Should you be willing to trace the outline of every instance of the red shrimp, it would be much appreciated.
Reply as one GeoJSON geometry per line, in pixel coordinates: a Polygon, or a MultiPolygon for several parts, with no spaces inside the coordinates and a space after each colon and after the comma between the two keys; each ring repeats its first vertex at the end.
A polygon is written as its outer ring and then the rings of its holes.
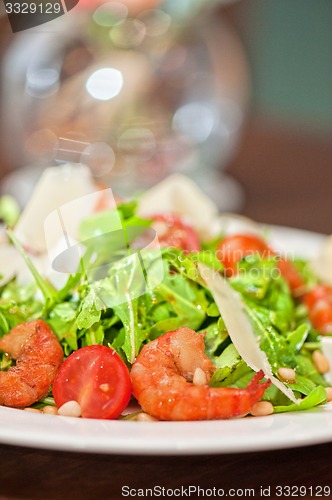
{"type": "Polygon", "coordinates": [[[179,421],[198,420],[226,419],[243,416],[249,413],[254,404],[260,401],[266,388],[270,385],[270,380],[259,384],[263,376],[262,372],[257,373],[245,389],[229,388],[213,388],[208,385],[211,376],[216,368],[205,354],[204,349],[204,336],[186,327],[182,327],[177,330],[168,332],[143,347],[132,367],[131,374],[133,392],[143,411],[161,420],[179,421]]]}
{"type": "Polygon", "coordinates": [[[9,355],[12,359],[16,360],[16,365],[12,367],[7,371],[0,371],[0,405],[18,408],[23,408],[31,405],[47,394],[63,359],[63,350],[58,340],[48,325],[43,320],[35,320],[18,325],[11,330],[9,334],[0,339],[0,349],[9,355]]]}

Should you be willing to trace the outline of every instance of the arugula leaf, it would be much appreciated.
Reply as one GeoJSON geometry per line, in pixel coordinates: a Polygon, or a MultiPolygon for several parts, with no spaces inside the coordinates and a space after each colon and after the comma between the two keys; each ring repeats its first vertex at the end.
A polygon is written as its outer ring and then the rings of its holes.
{"type": "Polygon", "coordinates": [[[121,348],[125,354],[129,363],[133,363],[134,360],[138,353],[143,341],[145,338],[141,330],[138,325],[138,299],[132,299],[128,295],[128,302],[114,306],[114,310],[124,326],[124,336],[121,348]]]}
{"type": "Polygon", "coordinates": [[[145,293],[146,282],[142,269],[140,260],[135,253],[114,263],[109,267],[107,277],[88,285],[88,293],[81,301],[79,313],[76,320],[77,327],[89,329],[93,325],[101,320],[102,313],[108,310],[112,310],[121,321],[124,328],[124,336],[121,348],[124,352],[129,362],[133,362],[137,354],[142,342],[141,330],[138,326],[138,298],[145,293]]]}
{"type": "Polygon", "coordinates": [[[20,209],[16,199],[9,195],[2,195],[0,198],[0,221],[5,224],[9,226],[14,226],[19,218],[20,213],[20,209]]]}
{"type": "Polygon", "coordinates": [[[205,312],[208,306],[207,298],[203,290],[198,288],[198,286],[193,282],[187,279],[185,279],[183,275],[176,273],[172,273],[168,262],[164,262],[164,280],[154,289],[154,294],[164,299],[165,303],[171,303],[173,312],[181,319],[182,323],[195,330],[199,328],[205,318],[206,314],[205,312]]]}
{"type": "Polygon", "coordinates": [[[275,374],[280,366],[296,367],[296,362],[294,358],[294,352],[290,349],[286,338],[278,333],[271,323],[269,317],[269,311],[261,307],[246,304],[245,310],[251,321],[255,332],[259,340],[259,344],[261,348],[267,355],[274,372],[275,374]]]}
{"type": "Polygon", "coordinates": [[[79,227],[79,240],[82,242],[101,235],[109,233],[111,231],[115,231],[122,228],[121,223],[117,209],[113,209],[109,210],[95,213],[84,219],[81,223],[79,227]]]}
{"type": "Polygon", "coordinates": [[[218,357],[213,359],[218,369],[213,374],[210,381],[210,385],[216,387],[225,387],[233,385],[241,378],[248,373],[253,373],[252,369],[243,361],[241,357],[238,353],[233,344],[229,344],[224,350],[222,354],[218,357]]]}
{"type": "Polygon", "coordinates": [[[231,279],[231,285],[241,294],[251,307],[265,308],[269,313],[267,319],[278,332],[284,333],[294,326],[294,302],[287,284],[283,278],[276,273],[276,263],[274,259],[264,260],[259,260],[253,257],[248,258],[241,262],[241,272],[231,279]]]}
{"type": "Polygon", "coordinates": [[[48,319],[48,323],[62,344],[66,355],[69,355],[74,350],[78,349],[77,336],[76,316],[77,312],[77,305],[69,302],[62,302],[64,303],[57,304],[50,312],[48,319]]]}
{"type": "Polygon", "coordinates": [[[95,323],[99,322],[101,315],[101,310],[105,309],[105,305],[100,298],[99,289],[99,284],[93,284],[90,288],[89,293],[81,300],[79,311],[76,320],[76,325],[78,329],[88,329],[95,323]]]}
{"type": "Polygon", "coordinates": [[[297,372],[296,376],[296,380],[294,383],[290,384],[285,384],[289,387],[294,391],[296,391],[304,395],[309,395],[316,386],[316,384],[308,378],[300,375],[297,372]]]}
{"type": "Polygon", "coordinates": [[[203,286],[205,285],[198,270],[197,265],[199,263],[205,264],[218,271],[223,271],[223,266],[215,254],[208,250],[204,250],[188,254],[180,250],[174,249],[165,249],[163,255],[164,257],[177,272],[188,279],[196,282],[203,286]]]}
{"type": "Polygon", "coordinates": [[[230,342],[229,336],[225,326],[224,322],[220,316],[217,322],[211,323],[200,332],[205,334],[204,340],[205,342],[205,351],[207,355],[217,366],[218,364],[216,360],[221,353],[225,348],[225,344],[230,342]]]}
{"type": "Polygon", "coordinates": [[[309,324],[305,323],[298,326],[295,330],[288,333],[286,337],[288,344],[289,349],[294,352],[296,351],[299,352],[303,346],[303,345],[307,338],[310,330],[310,328],[309,324]]]}
{"type": "Polygon", "coordinates": [[[304,280],[308,289],[312,288],[314,286],[319,282],[318,278],[313,271],[311,266],[309,262],[299,258],[295,258],[292,262],[299,272],[304,280]]]}
{"type": "Polygon", "coordinates": [[[296,369],[296,373],[312,381],[317,385],[328,386],[324,378],[317,370],[312,360],[311,354],[304,349],[299,354],[295,355],[296,369]]]}
{"type": "Polygon", "coordinates": [[[46,280],[42,277],[21,245],[13,231],[14,230],[8,229],[7,234],[10,239],[16,248],[23,258],[26,264],[34,278],[37,285],[44,297],[46,307],[50,307],[52,305],[56,302],[56,298],[57,292],[55,288],[46,280]]]}
{"type": "Polygon", "coordinates": [[[0,299],[0,335],[7,333],[16,325],[32,319],[39,318],[43,312],[43,303],[39,300],[35,298],[37,287],[35,283],[31,283],[23,286],[18,284],[14,278],[12,281],[6,284],[2,291],[0,299]]]}
{"type": "Polygon", "coordinates": [[[295,411],[300,411],[309,410],[318,405],[326,403],[326,392],[324,388],[319,385],[312,390],[310,394],[303,399],[301,401],[299,404],[292,404],[294,403],[288,405],[274,406],[274,413],[290,412],[295,411]]]}
{"type": "Polygon", "coordinates": [[[92,327],[85,333],[83,346],[91,345],[94,344],[98,344],[102,345],[104,340],[105,335],[103,326],[100,322],[100,324],[96,324],[92,327]]]}
{"type": "Polygon", "coordinates": [[[120,248],[125,248],[130,244],[151,225],[151,220],[142,218],[134,214],[130,205],[120,205],[114,209],[96,213],[91,215],[82,221],[79,228],[79,238],[81,242],[85,243],[90,240],[97,239],[101,236],[107,236],[112,246],[108,247],[113,250],[120,248]]]}

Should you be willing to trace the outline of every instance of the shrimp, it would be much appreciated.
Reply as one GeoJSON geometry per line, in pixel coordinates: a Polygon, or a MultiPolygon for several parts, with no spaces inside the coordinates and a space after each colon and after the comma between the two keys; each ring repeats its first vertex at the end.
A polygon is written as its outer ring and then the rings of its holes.
{"type": "Polygon", "coordinates": [[[16,360],[16,365],[12,367],[7,371],[0,371],[0,405],[18,408],[23,408],[31,405],[47,394],[63,359],[63,350],[58,340],[48,325],[43,320],[33,320],[35,321],[26,322],[16,326],[9,333],[0,339],[0,349],[9,355],[12,359],[16,360]]]}
{"type": "Polygon", "coordinates": [[[213,388],[208,385],[211,376],[216,368],[205,354],[204,349],[204,336],[186,327],[182,327],[177,330],[168,332],[143,347],[132,367],[131,374],[133,393],[143,410],[145,412],[161,420],[170,420],[175,421],[225,419],[243,416],[249,413],[254,404],[260,401],[266,388],[270,385],[270,381],[259,384],[259,380],[263,379],[263,372],[257,373],[245,389],[229,388],[213,388]],[[195,380],[197,374],[203,378],[203,384],[197,384],[195,380]]]}

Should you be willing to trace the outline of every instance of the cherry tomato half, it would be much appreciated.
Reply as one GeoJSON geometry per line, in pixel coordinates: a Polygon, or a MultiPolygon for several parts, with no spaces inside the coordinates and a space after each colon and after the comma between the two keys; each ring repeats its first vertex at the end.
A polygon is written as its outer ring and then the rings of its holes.
{"type": "Polygon", "coordinates": [[[281,273],[281,274],[288,284],[294,296],[297,297],[301,296],[305,287],[305,282],[303,278],[300,273],[291,261],[287,259],[281,257],[277,262],[277,266],[281,273]]]}
{"type": "Polygon", "coordinates": [[[187,252],[194,251],[199,251],[200,247],[200,242],[195,230],[191,226],[187,224],[178,216],[171,214],[157,214],[152,217],[153,222],[152,226],[157,233],[159,242],[162,247],[171,247],[180,249],[187,252]]]}
{"type": "Polygon", "coordinates": [[[237,273],[238,267],[238,263],[245,257],[252,255],[258,255],[261,257],[269,258],[274,255],[264,240],[254,235],[246,234],[237,234],[225,238],[221,240],[217,247],[217,257],[222,262],[227,277],[230,277],[237,273]]]}
{"type": "MultiPolygon", "coordinates": [[[[271,258],[277,255],[275,251],[269,247],[265,241],[257,236],[249,234],[238,234],[223,238],[217,247],[217,257],[224,265],[226,277],[230,277],[237,273],[238,267],[238,263],[245,257],[252,255],[257,255],[263,258],[271,258]]],[[[284,258],[280,257],[276,265],[287,282],[294,295],[297,295],[303,288],[305,284],[301,275],[291,261],[284,258]]]]}
{"type": "Polygon", "coordinates": [[[317,329],[322,334],[332,334],[332,287],[325,285],[317,285],[304,295],[304,302],[307,307],[310,320],[315,329],[317,329]]]}
{"type": "Polygon", "coordinates": [[[80,404],[83,418],[114,419],[118,417],[128,404],[131,396],[131,381],[129,371],[125,364],[114,350],[106,346],[98,345],[90,345],[82,348],[72,353],[62,364],[59,369],[53,384],[53,396],[58,407],[69,401],[74,400],[80,404]]]}

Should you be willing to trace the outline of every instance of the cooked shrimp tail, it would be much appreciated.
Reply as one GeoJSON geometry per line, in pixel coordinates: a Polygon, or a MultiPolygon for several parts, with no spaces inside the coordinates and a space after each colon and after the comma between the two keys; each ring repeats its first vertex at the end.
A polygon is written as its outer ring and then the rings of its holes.
{"type": "Polygon", "coordinates": [[[258,372],[245,389],[213,387],[208,385],[211,376],[215,369],[214,365],[205,354],[204,336],[184,327],[165,334],[143,347],[141,352],[132,366],[131,376],[134,395],[145,412],[161,420],[201,420],[226,419],[243,416],[249,413],[255,403],[261,400],[266,388],[270,385],[270,381],[259,383],[264,376],[263,372],[258,372]]]}
{"type": "Polygon", "coordinates": [[[9,334],[0,339],[0,349],[9,355],[12,359],[16,360],[16,365],[12,367],[7,371],[0,371],[0,405],[18,408],[27,407],[34,403],[47,394],[63,359],[63,351],[61,345],[49,326],[43,320],[35,320],[18,325],[11,330],[9,334]]]}

